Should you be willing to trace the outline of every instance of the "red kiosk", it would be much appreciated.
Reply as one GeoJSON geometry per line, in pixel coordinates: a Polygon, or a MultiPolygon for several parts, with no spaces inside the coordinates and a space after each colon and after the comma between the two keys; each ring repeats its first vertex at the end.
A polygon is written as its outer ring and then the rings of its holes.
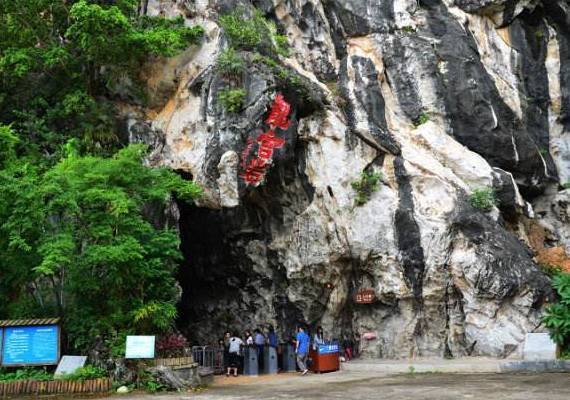
{"type": "Polygon", "coordinates": [[[312,346],[309,353],[309,357],[311,360],[311,371],[317,373],[338,371],[340,368],[340,351],[339,344],[335,342],[317,345],[315,350],[312,346]]]}

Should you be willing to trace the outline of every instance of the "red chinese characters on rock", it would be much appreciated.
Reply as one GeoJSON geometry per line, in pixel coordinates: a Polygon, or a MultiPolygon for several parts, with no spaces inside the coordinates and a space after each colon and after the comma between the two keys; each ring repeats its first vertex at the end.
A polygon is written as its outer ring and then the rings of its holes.
{"type": "Polygon", "coordinates": [[[285,139],[278,136],[275,131],[278,128],[283,130],[288,129],[290,122],[288,118],[291,108],[290,104],[286,102],[282,94],[278,93],[274,100],[268,117],[264,122],[270,126],[268,130],[258,136],[255,140],[258,146],[257,157],[252,159],[246,164],[246,159],[254,142],[249,138],[242,154],[242,160],[241,165],[244,170],[240,175],[247,185],[257,186],[262,183],[268,168],[272,163],[274,149],[282,148],[285,144],[285,139]]]}

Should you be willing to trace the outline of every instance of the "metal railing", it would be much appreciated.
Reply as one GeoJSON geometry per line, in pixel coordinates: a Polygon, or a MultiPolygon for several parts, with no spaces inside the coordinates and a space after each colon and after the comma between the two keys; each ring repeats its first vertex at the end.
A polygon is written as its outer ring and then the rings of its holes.
{"type": "Polygon", "coordinates": [[[223,349],[217,348],[210,346],[192,346],[192,355],[195,363],[198,363],[199,367],[210,368],[216,373],[222,373],[224,369],[224,353],[223,349]]]}

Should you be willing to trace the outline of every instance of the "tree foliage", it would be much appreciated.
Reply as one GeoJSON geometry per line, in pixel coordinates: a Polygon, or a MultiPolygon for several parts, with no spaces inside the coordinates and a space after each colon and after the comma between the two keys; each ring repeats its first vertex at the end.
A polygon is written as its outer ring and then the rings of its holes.
{"type": "Polygon", "coordinates": [[[101,1],[71,0],[12,0],[0,2],[0,122],[11,124],[19,132],[29,151],[34,149],[40,154],[55,154],[70,137],[80,138],[82,146],[91,151],[112,148],[119,140],[115,115],[110,101],[119,97],[142,102],[136,86],[140,66],[150,57],[171,56],[197,42],[203,32],[201,27],[185,27],[181,19],[150,18],[136,15],[136,0],[101,1]]]}
{"type": "Polygon", "coordinates": [[[31,317],[60,315],[65,318],[66,330],[72,338],[74,347],[83,348],[98,335],[106,336],[121,330],[148,332],[168,329],[176,316],[175,303],[177,299],[175,272],[181,256],[177,232],[169,226],[156,226],[150,217],[153,211],[164,209],[172,192],[181,200],[190,201],[201,193],[194,184],[165,169],[153,169],[143,165],[144,147],[133,145],[120,150],[114,157],[79,156],[72,152],[53,167],[43,171],[21,162],[14,162],[0,173],[0,217],[3,222],[0,228],[3,254],[0,260],[3,290],[0,294],[10,298],[9,305],[1,310],[6,316],[31,317]]]}

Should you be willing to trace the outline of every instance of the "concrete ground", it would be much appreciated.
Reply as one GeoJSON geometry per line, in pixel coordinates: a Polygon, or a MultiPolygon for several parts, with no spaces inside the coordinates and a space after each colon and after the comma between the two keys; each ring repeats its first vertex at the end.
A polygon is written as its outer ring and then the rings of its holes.
{"type": "Polygon", "coordinates": [[[384,375],[376,373],[344,371],[320,375],[310,375],[303,377],[293,374],[282,374],[275,376],[228,378],[216,378],[215,383],[207,389],[200,392],[157,395],[124,395],[119,398],[126,400],[187,400],[277,400],[286,399],[331,400],[335,399],[350,400],[388,399],[397,400],[423,399],[428,400],[486,399],[501,400],[570,400],[570,373],[520,374],[483,374],[409,373],[397,375],[384,375]]]}

